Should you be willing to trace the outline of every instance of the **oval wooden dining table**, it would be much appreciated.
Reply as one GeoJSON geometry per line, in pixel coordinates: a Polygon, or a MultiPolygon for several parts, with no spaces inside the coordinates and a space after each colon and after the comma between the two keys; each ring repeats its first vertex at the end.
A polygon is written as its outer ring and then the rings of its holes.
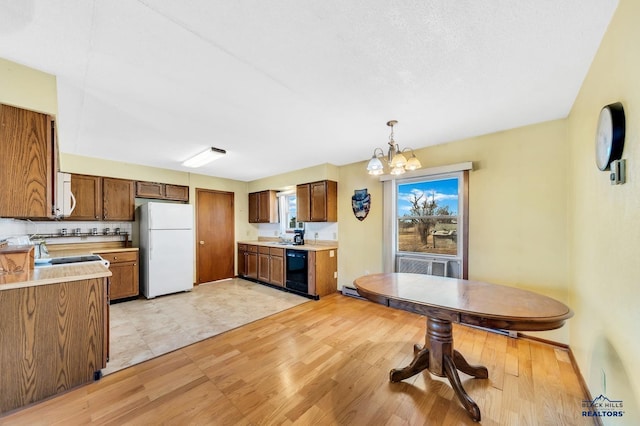
{"type": "Polygon", "coordinates": [[[417,313],[426,316],[426,333],[424,345],[414,344],[414,358],[408,366],[390,371],[390,381],[398,382],[427,369],[431,374],[448,379],[456,395],[473,420],[480,421],[481,415],[479,407],[464,390],[457,369],[475,378],[488,378],[488,369],[483,366],[470,365],[460,352],[453,348],[452,322],[494,329],[521,331],[542,331],[560,328],[574,314],[566,305],[549,297],[517,288],[476,281],[407,273],[379,273],[360,277],[354,280],[358,293],[368,299],[395,308],[417,313]]]}

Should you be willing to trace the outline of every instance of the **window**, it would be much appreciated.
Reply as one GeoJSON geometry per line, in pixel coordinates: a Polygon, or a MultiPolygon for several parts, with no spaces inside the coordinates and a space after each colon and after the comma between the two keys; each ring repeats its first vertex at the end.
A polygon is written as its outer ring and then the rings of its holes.
{"type": "Polygon", "coordinates": [[[440,179],[422,179],[405,183],[398,181],[397,190],[397,253],[425,253],[456,256],[459,251],[458,244],[459,226],[459,179],[455,177],[440,179]]]}
{"type": "Polygon", "coordinates": [[[385,271],[391,271],[430,274],[458,278],[467,278],[468,226],[467,222],[468,214],[468,172],[471,168],[471,162],[435,169],[426,169],[419,175],[401,179],[392,177],[384,178],[385,214],[385,271]]]}
{"type": "Polygon", "coordinates": [[[295,192],[282,192],[278,194],[280,214],[280,231],[281,235],[285,235],[288,232],[293,232],[293,230],[297,228],[296,217],[296,196],[295,192]]]}

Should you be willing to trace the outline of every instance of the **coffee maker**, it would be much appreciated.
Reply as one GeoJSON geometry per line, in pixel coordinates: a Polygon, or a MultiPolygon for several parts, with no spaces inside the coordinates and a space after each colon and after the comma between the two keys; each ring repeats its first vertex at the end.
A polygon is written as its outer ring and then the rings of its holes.
{"type": "Polygon", "coordinates": [[[294,245],[304,245],[304,230],[296,229],[298,230],[294,230],[293,246],[294,245]]]}

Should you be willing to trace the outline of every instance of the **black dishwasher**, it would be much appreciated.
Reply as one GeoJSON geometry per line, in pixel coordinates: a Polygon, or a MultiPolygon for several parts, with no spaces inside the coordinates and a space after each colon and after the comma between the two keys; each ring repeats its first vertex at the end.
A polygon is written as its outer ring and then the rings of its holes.
{"type": "Polygon", "coordinates": [[[286,249],[286,288],[304,293],[308,293],[308,272],[307,251],[300,250],[286,249]]]}

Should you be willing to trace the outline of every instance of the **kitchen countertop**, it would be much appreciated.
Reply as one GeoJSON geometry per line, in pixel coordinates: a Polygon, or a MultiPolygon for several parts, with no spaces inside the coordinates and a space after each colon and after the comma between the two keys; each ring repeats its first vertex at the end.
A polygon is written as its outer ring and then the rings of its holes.
{"type": "MultiPolygon", "coordinates": [[[[51,284],[95,278],[107,277],[112,275],[108,268],[98,261],[88,262],[54,265],[38,266],[34,269],[26,271],[20,274],[10,274],[0,275],[0,291],[18,288],[51,284]]],[[[112,247],[101,245],[97,245],[75,244],[61,245],[59,249],[54,245],[48,245],[49,255],[47,257],[53,258],[84,255],[100,253],[109,253],[127,251],[138,251],[139,249],[135,247],[112,247]]]]}
{"type": "Polygon", "coordinates": [[[37,267],[18,274],[10,274],[0,275],[0,291],[28,287],[52,284],[98,278],[108,277],[113,274],[99,261],[88,262],[37,267]]]}
{"type": "Polygon", "coordinates": [[[277,241],[268,241],[261,240],[257,241],[238,241],[238,244],[247,244],[251,245],[273,247],[287,249],[292,249],[310,251],[315,251],[334,250],[338,249],[338,245],[330,243],[308,244],[300,245],[286,244],[282,244],[277,241]]]}

